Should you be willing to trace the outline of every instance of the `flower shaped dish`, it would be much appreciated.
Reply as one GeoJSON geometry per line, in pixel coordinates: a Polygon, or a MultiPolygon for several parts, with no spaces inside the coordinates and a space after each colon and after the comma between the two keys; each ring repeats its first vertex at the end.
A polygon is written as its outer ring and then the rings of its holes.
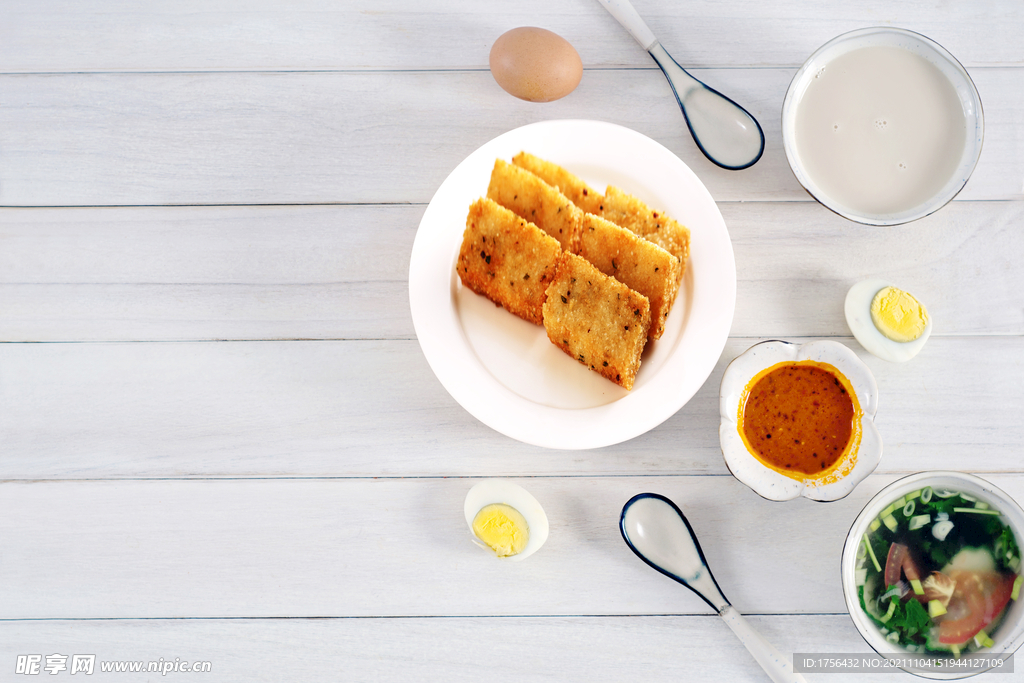
{"type": "Polygon", "coordinates": [[[720,441],[726,464],[734,476],[764,498],[777,501],[789,500],[800,496],[819,501],[834,501],[846,496],[877,467],[882,455],[882,441],[873,421],[877,408],[878,389],[871,371],[848,347],[833,341],[816,341],[801,345],[773,340],[756,344],[731,362],[724,373],[720,395],[720,441]],[[743,436],[742,413],[749,389],[755,378],[777,365],[805,361],[834,369],[854,396],[854,423],[849,445],[836,462],[819,474],[805,474],[795,471],[785,471],[767,464],[755,455],[743,436]]]}

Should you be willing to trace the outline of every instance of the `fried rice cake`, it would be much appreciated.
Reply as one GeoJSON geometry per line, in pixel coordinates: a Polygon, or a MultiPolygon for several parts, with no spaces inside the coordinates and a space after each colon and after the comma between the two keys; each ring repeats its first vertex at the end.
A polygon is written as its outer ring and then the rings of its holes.
{"type": "Polygon", "coordinates": [[[603,195],[590,187],[579,178],[562,167],[523,151],[511,158],[513,164],[531,172],[559,191],[585,212],[600,215],[603,210],[603,195]]]}
{"type": "Polygon", "coordinates": [[[546,295],[546,290],[554,277],[558,259],[562,251],[558,241],[537,227],[487,198],[481,198],[470,206],[456,269],[464,285],[527,321],[540,325],[544,321],[542,308],[546,295]]]}
{"type": "Polygon", "coordinates": [[[577,253],[606,275],[613,277],[633,290],[647,297],[650,303],[651,317],[649,335],[650,339],[659,339],[664,332],[666,319],[672,307],[679,289],[681,266],[679,260],[662,247],[600,217],[586,213],[581,221],[580,248],[577,253]]]}
{"type": "Polygon", "coordinates": [[[605,193],[602,216],[616,225],[626,228],[663,248],[677,258],[681,264],[680,277],[684,274],[689,254],[690,232],[686,227],[661,212],[653,210],[641,201],[613,186],[608,186],[605,193]]]}
{"type": "Polygon", "coordinates": [[[681,264],[680,277],[685,269],[688,258],[690,234],[688,229],[663,213],[651,209],[638,199],[625,193],[613,186],[608,186],[603,195],[587,185],[579,178],[558,165],[525,152],[521,152],[512,158],[513,164],[531,172],[559,191],[585,212],[601,216],[615,224],[628,229],[674,254],[681,264]]]}
{"type": "Polygon", "coordinates": [[[629,390],[633,387],[651,322],[650,305],[648,299],[615,279],[605,275],[585,259],[564,251],[559,259],[555,275],[547,290],[547,299],[543,306],[543,323],[550,340],[567,354],[594,371],[629,390]]]}
{"type": "Polygon", "coordinates": [[[527,170],[497,159],[493,169],[487,193],[487,197],[534,224],[559,241],[563,249],[572,251],[576,245],[582,211],[569,199],[555,188],[527,170]]]}

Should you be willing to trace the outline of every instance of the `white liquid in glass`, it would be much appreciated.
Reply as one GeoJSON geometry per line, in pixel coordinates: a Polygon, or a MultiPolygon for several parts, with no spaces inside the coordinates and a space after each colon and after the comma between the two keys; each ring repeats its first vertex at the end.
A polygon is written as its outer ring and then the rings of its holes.
{"type": "Polygon", "coordinates": [[[951,82],[938,68],[919,55],[899,47],[875,46],[854,49],[826,63],[812,78],[797,107],[795,118],[795,149],[806,174],[829,199],[861,214],[892,214],[912,209],[938,194],[955,173],[965,149],[966,121],[961,103],[951,82]]]}

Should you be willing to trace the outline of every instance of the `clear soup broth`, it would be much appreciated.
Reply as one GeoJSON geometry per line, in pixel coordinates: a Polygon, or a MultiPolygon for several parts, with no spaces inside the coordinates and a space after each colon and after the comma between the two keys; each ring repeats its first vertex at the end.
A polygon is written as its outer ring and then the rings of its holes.
{"type": "Polygon", "coordinates": [[[1007,610],[1019,597],[1022,582],[1020,549],[1016,538],[997,507],[962,491],[924,487],[893,500],[870,524],[859,545],[857,556],[857,589],[860,606],[887,640],[912,652],[954,655],[989,648],[1007,610]]]}

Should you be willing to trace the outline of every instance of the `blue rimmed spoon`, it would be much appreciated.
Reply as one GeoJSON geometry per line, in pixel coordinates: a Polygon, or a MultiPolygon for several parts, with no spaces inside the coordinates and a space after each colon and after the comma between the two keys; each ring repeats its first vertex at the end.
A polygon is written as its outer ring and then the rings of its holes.
{"type": "Polygon", "coordinates": [[[723,595],[707,564],[703,553],[690,524],[678,507],[666,497],[651,493],[640,493],[625,503],[620,519],[620,530],[626,543],[645,563],[695,592],[720,615],[772,680],[776,683],[804,683],[805,679],[798,673],[794,672],[790,663],[779,651],[756,632],[723,595]]]}
{"type": "Polygon", "coordinates": [[[734,101],[691,76],[668,53],[628,0],[598,0],[612,15],[657,62],[670,84],[695,142],[704,155],[713,163],[727,170],[740,170],[750,167],[759,160],[764,150],[765,138],[760,125],[752,115],[734,101]]]}

